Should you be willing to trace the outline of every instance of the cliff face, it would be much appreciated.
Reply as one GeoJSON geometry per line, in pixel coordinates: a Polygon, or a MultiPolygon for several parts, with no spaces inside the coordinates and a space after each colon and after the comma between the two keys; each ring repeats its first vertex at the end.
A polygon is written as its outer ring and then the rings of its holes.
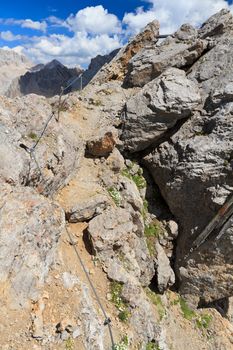
{"type": "MultiPolygon", "coordinates": [[[[108,64],[103,65],[83,91],[70,93],[59,102],[58,96],[49,99],[41,96],[31,95],[11,99],[0,97],[0,307],[1,348],[19,350],[25,349],[55,350],[70,349],[103,350],[112,348],[107,325],[106,315],[111,318],[111,327],[116,349],[197,350],[233,350],[232,301],[232,234],[232,204],[224,211],[211,232],[198,244],[194,243],[232,194],[232,144],[233,140],[232,99],[232,15],[224,10],[210,18],[199,30],[185,24],[169,38],[158,43],[159,23],[155,20],[116,54],[108,64]],[[90,285],[87,276],[91,279],[99,300],[90,285]]],[[[46,69],[56,69],[56,74],[60,72],[60,65],[54,64],[46,69]]],[[[41,74],[41,67],[37,67],[32,74],[41,74]]]]}

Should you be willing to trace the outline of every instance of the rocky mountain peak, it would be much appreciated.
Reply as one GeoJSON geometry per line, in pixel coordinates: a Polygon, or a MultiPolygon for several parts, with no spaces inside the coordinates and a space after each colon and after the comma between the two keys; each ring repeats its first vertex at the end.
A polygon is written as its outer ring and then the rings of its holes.
{"type": "MultiPolygon", "coordinates": [[[[158,41],[159,23],[154,21],[122,48],[106,56],[97,56],[83,74],[84,88],[61,97],[55,96],[48,98],[34,94],[12,98],[0,96],[0,315],[1,349],[70,350],[135,350],[187,350],[233,350],[233,254],[233,77],[232,58],[233,54],[232,15],[224,9],[210,18],[199,30],[186,23],[164,41],[158,41]]],[[[55,61],[48,66],[38,67],[24,75],[21,81],[25,93],[32,91],[54,92],[54,83],[60,84],[72,74],[69,69],[55,61]]]]}
{"type": "Polygon", "coordinates": [[[63,67],[61,68],[65,67],[63,64],[58,61],[58,60],[55,59],[45,65],[44,68],[51,69],[58,67],[63,67]]]}

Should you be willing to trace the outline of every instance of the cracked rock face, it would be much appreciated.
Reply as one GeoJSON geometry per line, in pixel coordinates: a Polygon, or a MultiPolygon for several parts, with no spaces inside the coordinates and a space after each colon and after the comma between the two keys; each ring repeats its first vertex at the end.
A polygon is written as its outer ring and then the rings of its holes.
{"type": "Polygon", "coordinates": [[[180,229],[177,247],[177,266],[185,266],[187,271],[181,270],[181,289],[183,293],[197,295],[206,300],[211,301],[231,295],[233,291],[230,282],[233,268],[231,255],[226,248],[232,249],[232,241],[230,237],[230,231],[225,233],[228,237],[215,242],[217,233],[195,252],[189,256],[185,263],[183,259],[188,253],[193,241],[202,231],[219,210],[233,190],[232,170],[233,166],[232,154],[233,140],[232,126],[233,122],[232,115],[229,111],[231,105],[227,104],[224,109],[211,117],[207,116],[203,117],[199,115],[183,125],[177,134],[172,137],[172,142],[166,142],[159,146],[157,150],[146,157],[146,161],[172,212],[180,224],[180,229]]]}
{"type": "Polygon", "coordinates": [[[8,285],[8,289],[9,297],[12,298],[12,303],[15,307],[24,306],[28,303],[29,299],[36,300],[43,285],[46,276],[53,261],[58,241],[65,224],[64,214],[61,208],[36,193],[33,189],[18,187],[13,188],[8,185],[4,185],[0,184],[0,228],[0,285],[8,285]]]}
{"type": "MultiPolygon", "coordinates": [[[[233,167],[233,120],[232,77],[231,72],[232,42],[225,35],[221,36],[217,29],[216,40],[216,45],[201,59],[196,62],[188,73],[188,77],[198,82],[202,98],[203,107],[184,123],[176,133],[145,157],[145,161],[161,191],[164,198],[179,224],[179,234],[177,244],[176,262],[177,272],[180,278],[180,289],[181,293],[191,298],[208,302],[231,296],[233,292],[232,285],[232,273],[233,269],[231,252],[232,248],[232,224],[228,225],[221,239],[216,240],[220,227],[200,246],[193,253],[189,253],[192,244],[232,193],[233,189],[232,171],[233,167]]],[[[210,26],[220,28],[215,22],[224,21],[218,16],[229,17],[232,22],[232,15],[224,11],[213,17],[201,30],[210,26]]],[[[226,25],[224,31],[229,37],[232,33],[231,26],[226,25]]],[[[214,39],[215,29],[211,33],[214,39]]]]}
{"type": "Polygon", "coordinates": [[[164,72],[161,76],[144,86],[144,88],[128,101],[127,106],[126,119],[122,137],[125,146],[131,153],[145,149],[152,144],[162,138],[168,129],[174,127],[178,120],[191,116],[195,108],[201,101],[201,96],[197,84],[187,78],[184,71],[174,68],[170,68],[164,72]]]}

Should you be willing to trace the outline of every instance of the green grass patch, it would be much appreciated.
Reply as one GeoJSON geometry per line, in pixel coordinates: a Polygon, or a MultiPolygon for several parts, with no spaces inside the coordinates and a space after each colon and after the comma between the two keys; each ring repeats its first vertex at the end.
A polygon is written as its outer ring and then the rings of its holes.
{"type": "Polygon", "coordinates": [[[146,188],[147,184],[145,178],[143,176],[143,171],[140,167],[137,173],[133,175],[131,174],[131,170],[133,167],[135,163],[133,163],[131,167],[126,168],[122,170],[121,174],[134,182],[139,190],[142,189],[146,188]]]}
{"type": "Polygon", "coordinates": [[[146,344],[146,350],[160,350],[159,345],[157,345],[157,344],[153,342],[150,342],[146,344]]]}
{"type": "Polygon", "coordinates": [[[144,232],[146,237],[154,237],[158,238],[160,235],[162,231],[160,225],[154,222],[154,221],[150,224],[145,226],[145,230],[144,232]]]}
{"type": "Polygon", "coordinates": [[[161,321],[166,314],[166,311],[164,306],[162,302],[161,296],[158,294],[152,291],[148,288],[146,288],[146,293],[151,302],[155,305],[159,315],[161,321]]]}
{"type": "Polygon", "coordinates": [[[145,225],[144,236],[145,234],[148,249],[151,256],[155,256],[156,254],[155,244],[157,239],[163,234],[163,230],[158,220],[153,220],[149,225],[145,225]]]}
{"type": "Polygon", "coordinates": [[[184,318],[188,320],[192,320],[195,316],[196,318],[196,314],[193,309],[190,308],[185,300],[181,297],[180,296],[179,301],[180,305],[184,318]]]}
{"type": "Polygon", "coordinates": [[[114,344],[116,345],[113,347],[113,350],[128,350],[129,341],[127,336],[124,336],[118,344],[114,344]]]}
{"type": "Polygon", "coordinates": [[[148,207],[149,205],[147,200],[145,199],[143,202],[143,207],[141,213],[142,216],[145,223],[148,213],[148,207]]]}
{"type": "Polygon", "coordinates": [[[116,206],[120,206],[122,199],[120,192],[114,187],[112,187],[107,190],[109,194],[113,200],[116,205],[116,206]]]}
{"type": "Polygon", "coordinates": [[[196,320],[196,324],[198,328],[204,330],[209,328],[211,321],[212,323],[213,317],[211,315],[207,314],[201,314],[196,320]]]}
{"type": "Polygon", "coordinates": [[[125,322],[127,322],[130,317],[130,313],[128,309],[126,309],[124,310],[119,312],[118,316],[120,320],[120,321],[125,322]]]}
{"type": "Polygon", "coordinates": [[[189,307],[186,301],[181,297],[177,298],[179,299],[173,301],[171,304],[172,305],[176,305],[180,304],[180,307],[183,314],[184,318],[190,321],[194,321],[198,329],[202,330],[203,331],[208,329],[213,319],[214,318],[210,315],[206,313],[199,314],[189,307]]]}
{"type": "Polygon", "coordinates": [[[111,284],[110,291],[111,289],[111,300],[119,312],[118,316],[121,321],[123,322],[127,322],[130,316],[130,312],[127,304],[122,298],[122,293],[123,285],[115,281],[114,280],[111,284]]]}

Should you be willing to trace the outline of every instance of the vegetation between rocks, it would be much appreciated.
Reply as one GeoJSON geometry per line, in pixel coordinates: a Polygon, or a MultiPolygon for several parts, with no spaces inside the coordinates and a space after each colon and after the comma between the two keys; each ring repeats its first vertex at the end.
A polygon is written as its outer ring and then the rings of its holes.
{"type": "Polygon", "coordinates": [[[36,141],[38,138],[37,134],[33,132],[31,132],[28,134],[28,138],[32,139],[32,140],[36,141]]]}
{"type": "Polygon", "coordinates": [[[113,350],[128,350],[129,341],[127,336],[124,336],[118,344],[114,344],[116,345],[113,347],[113,350]]]}
{"type": "Polygon", "coordinates": [[[127,167],[128,168],[123,169],[121,174],[126,177],[133,181],[136,185],[139,190],[145,188],[147,184],[145,179],[143,176],[143,170],[134,162],[131,163],[133,164],[127,167]],[[134,172],[133,168],[136,167],[136,169],[134,172]],[[138,166],[138,170],[137,168],[138,166]]]}
{"type": "Polygon", "coordinates": [[[111,187],[107,190],[109,194],[113,200],[116,205],[116,206],[120,206],[122,199],[120,192],[114,187],[111,187]]]}
{"type": "Polygon", "coordinates": [[[145,235],[148,249],[151,256],[155,256],[156,255],[156,251],[155,246],[156,241],[162,233],[163,231],[161,226],[158,220],[153,220],[150,224],[146,224],[145,227],[144,233],[145,235]]]}
{"type": "Polygon", "coordinates": [[[74,348],[74,340],[73,339],[69,337],[65,342],[65,349],[68,350],[73,350],[74,348]]]}
{"type": "Polygon", "coordinates": [[[111,300],[119,312],[118,316],[121,322],[127,322],[130,316],[130,313],[129,308],[127,304],[123,299],[122,297],[122,293],[123,285],[115,281],[111,282],[111,300]]]}
{"type": "Polygon", "coordinates": [[[158,346],[155,342],[149,342],[148,344],[147,342],[146,349],[147,350],[160,350],[159,344],[158,346]]]}
{"type": "Polygon", "coordinates": [[[197,328],[203,331],[208,329],[212,321],[213,317],[210,315],[206,313],[198,314],[192,309],[188,306],[187,302],[181,297],[178,298],[178,299],[173,302],[173,305],[179,304],[184,317],[186,319],[190,321],[194,321],[197,328]]]}
{"type": "Polygon", "coordinates": [[[146,293],[151,302],[155,305],[161,321],[166,314],[166,310],[162,302],[161,296],[158,294],[154,292],[148,288],[146,288],[146,293]]]}

